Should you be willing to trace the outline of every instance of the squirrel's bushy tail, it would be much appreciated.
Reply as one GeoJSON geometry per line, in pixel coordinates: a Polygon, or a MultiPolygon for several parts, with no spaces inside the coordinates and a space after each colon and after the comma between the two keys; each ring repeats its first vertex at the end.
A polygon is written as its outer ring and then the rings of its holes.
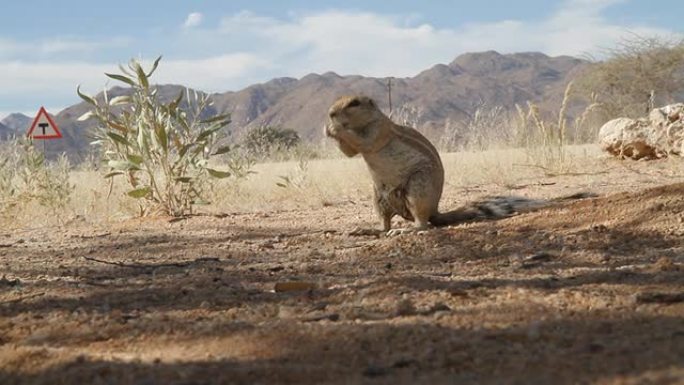
{"type": "Polygon", "coordinates": [[[569,200],[583,199],[597,196],[592,193],[579,193],[547,200],[543,199],[534,199],[516,196],[494,196],[470,203],[464,206],[451,211],[436,214],[429,218],[429,222],[435,226],[444,226],[480,220],[505,218],[514,214],[532,211],[547,207],[553,204],[569,200]]]}

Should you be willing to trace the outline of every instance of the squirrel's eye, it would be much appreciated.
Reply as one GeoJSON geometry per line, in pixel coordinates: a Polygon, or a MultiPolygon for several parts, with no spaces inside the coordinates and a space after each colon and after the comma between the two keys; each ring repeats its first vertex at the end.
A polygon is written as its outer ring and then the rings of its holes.
{"type": "Polygon", "coordinates": [[[357,99],[353,99],[347,106],[348,107],[355,107],[360,106],[361,102],[357,99]]]}

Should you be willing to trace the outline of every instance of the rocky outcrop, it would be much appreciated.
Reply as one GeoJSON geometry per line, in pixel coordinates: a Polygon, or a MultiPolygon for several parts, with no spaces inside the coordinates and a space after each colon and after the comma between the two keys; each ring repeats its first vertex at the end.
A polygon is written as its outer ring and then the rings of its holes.
{"type": "Polygon", "coordinates": [[[684,155],[684,104],[679,103],[654,109],[650,113],[648,117],[639,119],[621,118],[614,119],[604,124],[599,131],[599,143],[602,149],[615,156],[634,159],[654,159],[666,157],[670,155],[684,155]]]}
{"type": "Polygon", "coordinates": [[[662,133],[662,141],[657,144],[665,151],[671,154],[684,156],[684,103],[678,103],[655,109],[649,115],[649,120],[651,124],[657,131],[662,133]]]}

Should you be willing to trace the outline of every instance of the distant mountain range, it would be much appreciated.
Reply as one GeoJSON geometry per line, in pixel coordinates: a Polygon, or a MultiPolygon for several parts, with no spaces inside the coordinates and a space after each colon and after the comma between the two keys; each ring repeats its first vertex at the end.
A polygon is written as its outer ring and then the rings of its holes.
{"type": "Polygon", "coordinates": [[[13,113],[6,117],[0,121],[0,138],[5,139],[14,135],[24,135],[27,131],[32,121],[32,118],[20,113],[13,113]]]}
{"type": "MultiPolygon", "coordinates": [[[[568,56],[552,57],[539,53],[500,54],[493,51],[460,55],[449,64],[438,64],[413,77],[392,79],[392,98],[394,109],[409,105],[419,112],[416,118],[418,128],[433,140],[440,137],[447,119],[454,121],[463,120],[484,103],[489,106],[501,106],[510,110],[529,101],[540,103],[542,107],[559,107],[566,84],[589,62],[568,56]]],[[[388,110],[387,85],[388,79],[353,75],[341,76],[332,72],[321,74],[309,74],[300,79],[278,78],[265,83],[252,85],[239,91],[212,94],[214,113],[231,113],[232,121],[229,127],[237,138],[252,126],[269,125],[294,129],[306,140],[315,142],[322,138],[322,128],[328,107],[336,97],[346,94],[364,94],[374,98],[384,110],[388,110]]],[[[69,107],[55,115],[55,120],[65,139],[50,141],[47,146],[51,153],[65,151],[73,158],[77,159],[85,154],[88,144],[87,134],[94,122],[79,122],[75,120],[89,109],[84,102],[69,107]]],[[[31,119],[21,114],[13,114],[0,122],[11,130],[25,130],[31,119]]],[[[162,99],[174,98],[183,87],[178,85],[161,85],[158,92],[162,99]]],[[[112,95],[127,93],[126,89],[117,87],[108,92],[112,95]]]]}

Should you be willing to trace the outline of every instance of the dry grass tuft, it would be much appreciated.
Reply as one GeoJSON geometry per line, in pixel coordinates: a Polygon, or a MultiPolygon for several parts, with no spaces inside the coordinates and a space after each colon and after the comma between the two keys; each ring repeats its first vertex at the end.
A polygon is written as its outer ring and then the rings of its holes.
{"type": "Polygon", "coordinates": [[[527,108],[516,105],[518,114],[517,125],[517,132],[523,136],[526,149],[529,157],[528,162],[530,166],[540,168],[547,175],[558,175],[575,172],[574,160],[568,153],[567,149],[569,144],[580,142],[580,138],[584,136],[584,132],[593,130],[585,127],[593,111],[600,107],[599,103],[593,102],[587,106],[581,114],[572,122],[572,126],[568,128],[568,110],[573,94],[573,82],[569,82],[566,87],[562,101],[555,120],[542,118],[538,105],[528,102],[527,108]],[[570,135],[571,131],[574,135],[570,135]]]}

